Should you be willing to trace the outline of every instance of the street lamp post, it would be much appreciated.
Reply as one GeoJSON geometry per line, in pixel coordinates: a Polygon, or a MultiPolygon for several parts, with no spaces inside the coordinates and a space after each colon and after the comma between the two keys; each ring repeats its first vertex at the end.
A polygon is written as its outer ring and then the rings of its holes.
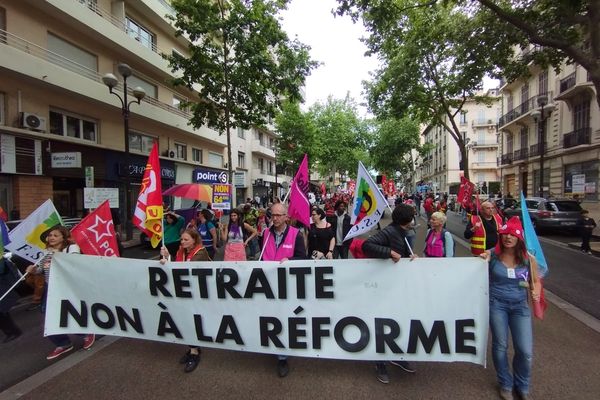
{"type": "Polygon", "coordinates": [[[552,109],[544,109],[548,102],[548,97],[545,95],[539,95],[537,99],[537,103],[540,108],[540,111],[536,110],[532,111],[531,115],[536,123],[538,123],[538,149],[540,157],[540,171],[539,188],[538,192],[540,197],[544,197],[544,165],[545,143],[545,123],[551,113],[552,109]]]}
{"type": "Polygon", "coordinates": [[[133,235],[132,218],[132,208],[130,203],[131,199],[130,168],[130,159],[129,138],[128,134],[129,128],[129,108],[132,103],[140,104],[141,100],[145,97],[146,93],[140,86],[133,89],[133,95],[136,100],[128,101],[128,94],[127,79],[132,73],[131,69],[127,64],[121,63],[116,67],[123,80],[123,94],[121,97],[118,93],[114,92],[114,88],[118,86],[118,79],[111,73],[105,74],[102,79],[103,83],[109,88],[109,92],[119,98],[122,106],[122,113],[124,125],[125,157],[126,170],[125,171],[125,201],[126,219],[125,223],[126,239],[131,240],[133,235]]]}

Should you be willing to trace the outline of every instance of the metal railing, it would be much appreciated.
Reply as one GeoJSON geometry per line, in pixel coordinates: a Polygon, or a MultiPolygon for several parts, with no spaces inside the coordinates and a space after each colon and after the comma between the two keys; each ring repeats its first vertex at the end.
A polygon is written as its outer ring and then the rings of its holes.
{"type": "Polygon", "coordinates": [[[543,148],[540,143],[535,143],[537,144],[530,145],[529,150],[529,157],[535,157],[540,155],[547,147],[547,142],[545,142],[543,148]]]}
{"type": "Polygon", "coordinates": [[[545,96],[547,100],[547,105],[553,102],[553,91],[549,91],[531,97],[523,102],[519,105],[506,113],[499,120],[499,126],[503,126],[524,115],[530,111],[539,107],[537,103],[537,99],[542,96],[545,96]]]}
{"type": "Polygon", "coordinates": [[[513,154],[511,153],[509,154],[505,154],[501,156],[501,164],[504,165],[508,164],[512,164],[513,160],[513,154]]]}
{"type": "Polygon", "coordinates": [[[571,88],[575,86],[576,82],[576,72],[574,72],[568,76],[560,81],[560,93],[562,93],[571,88]]]}
{"type": "Polygon", "coordinates": [[[529,149],[530,148],[524,147],[520,149],[514,151],[513,155],[513,159],[514,161],[526,159],[528,157],[529,149]]]}
{"type": "Polygon", "coordinates": [[[575,146],[587,144],[591,144],[591,127],[585,127],[579,129],[572,132],[566,133],[564,136],[564,147],[567,148],[575,147],[575,146]]]}
{"type": "MultiPolygon", "coordinates": [[[[0,30],[0,38],[5,39],[0,42],[41,59],[45,60],[55,65],[104,85],[101,74],[68,58],[19,37],[7,31],[0,30]]],[[[153,97],[146,96],[143,101],[174,114],[179,115],[187,119],[191,118],[192,113],[188,111],[182,110],[169,104],[161,102],[153,97]]],[[[116,86],[121,92],[123,87],[121,82],[116,86]]],[[[179,96],[179,94],[171,91],[165,87],[161,88],[179,96]]],[[[133,87],[128,87],[130,94],[133,94],[133,87]]]]}
{"type": "MultiPolygon", "coordinates": [[[[149,49],[158,54],[164,53],[157,47],[156,42],[148,42],[147,45],[143,44],[140,38],[130,34],[135,31],[128,29],[126,22],[112,15],[112,13],[100,7],[94,2],[87,0],[73,0],[77,3],[84,7],[85,7],[98,16],[106,20],[123,32],[130,38],[138,42],[142,46],[149,49]]],[[[170,5],[163,1],[161,1],[167,8],[174,11],[170,5]]],[[[171,54],[169,52],[164,54],[171,54]]]]}

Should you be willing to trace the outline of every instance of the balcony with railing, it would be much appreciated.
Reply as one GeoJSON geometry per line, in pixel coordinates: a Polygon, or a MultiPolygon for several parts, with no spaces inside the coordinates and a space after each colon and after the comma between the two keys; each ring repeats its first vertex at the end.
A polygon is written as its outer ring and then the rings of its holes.
{"type": "Polygon", "coordinates": [[[515,150],[513,153],[513,160],[516,161],[523,160],[527,158],[529,153],[529,148],[525,147],[523,147],[523,148],[515,150]]]}
{"type": "Polygon", "coordinates": [[[565,78],[560,80],[560,93],[562,93],[575,86],[576,82],[576,71],[569,75],[565,78]]]}
{"type": "Polygon", "coordinates": [[[496,124],[496,120],[494,119],[488,119],[482,118],[484,119],[480,119],[472,120],[472,126],[475,127],[495,126],[496,124]]]}
{"type": "Polygon", "coordinates": [[[252,142],[252,152],[257,153],[273,158],[275,158],[275,153],[273,149],[268,146],[266,141],[254,140],[252,142]]]}
{"type": "MultiPolygon", "coordinates": [[[[66,57],[48,50],[34,43],[28,41],[6,31],[0,30],[0,36],[4,39],[2,43],[26,53],[49,62],[62,68],[104,85],[102,81],[102,75],[96,71],[88,68],[66,57]]],[[[169,112],[183,117],[188,119],[192,116],[191,112],[181,109],[170,104],[164,103],[147,95],[143,101],[153,105],[169,112]]],[[[165,87],[161,87],[160,90],[166,90],[181,98],[181,94],[171,91],[165,87]]],[[[123,91],[122,85],[120,81],[116,88],[117,93],[123,91]]],[[[130,94],[133,94],[133,88],[128,87],[130,94]]]]}
{"type": "Polygon", "coordinates": [[[564,136],[564,147],[569,148],[574,147],[580,145],[591,144],[591,127],[585,127],[579,129],[572,132],[566,133],[564,136]]]}
{"type": "Polygon", "coordinates": [[[546,101],[545,107],[546,107],[552,104],[554,100],[553,97],[553,91],[548,92],[539,94],[531,97],[524,101],[519,105],[506,113],[499,120],[499,127],[502,127],[527,115],[533,110],[539,107],[537,99],[545,95],[546,101]]]}
{"type": "Polygon", "coordinates": [[[529,157],[535,157],[540,155],[543,150],[544,152],[547,147],[547,141],[543,147],[542,149],[540,143],[537,143],[529,146],[529,157]]]}
{"type": "Polygon", "coordinates": [[[501,165],[505,165],[512,164],[513,160],[513,154],[511,153],[506,153],[508,154],[503,154],[501,157],[501,165]]]}
{"type": "Polygon", "coordinates": [[[479,161],[475,162],[471,162],[471,169],[479,169],[477,170],[484,169],[496,169],[498,166],[496,161],[479,161]]]}
{"type": "Polygon", "coordinates": [[[478,140],[470,143],[471,146],[475,148],[494,147],[498,147],[499,145],[497,141],[495,140],[484,140],[482,141],[478,140]]]}

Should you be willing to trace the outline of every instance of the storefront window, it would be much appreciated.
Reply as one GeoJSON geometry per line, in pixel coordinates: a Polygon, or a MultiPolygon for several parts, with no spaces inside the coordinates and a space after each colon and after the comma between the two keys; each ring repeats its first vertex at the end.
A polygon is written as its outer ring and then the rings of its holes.
{"type": "Polygon", "coordinates": [[[598,171],[600,164],[598,161],[591,161],[587,162],[565,165],[564,186],[564,192],[565,196],[571,197],[577,194],[581,198],[586,200],[597,201],[598,199],[598,171]]]}

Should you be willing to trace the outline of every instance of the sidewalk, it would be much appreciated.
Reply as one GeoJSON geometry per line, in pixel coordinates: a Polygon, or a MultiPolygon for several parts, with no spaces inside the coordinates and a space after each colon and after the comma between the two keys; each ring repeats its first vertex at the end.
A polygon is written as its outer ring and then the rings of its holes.
{"type": "MultiPolygon", "coordinates": [[[[365,362],[292,358],[290,362],[291,372],[285,379],[277,378],[275,357],[269,355],[217,350],[206,348],[202,350],[202,360],[197,370],[189,374],[184,374],[178,361],[184,350],[184,346],[129,339],[118,339],[104,337],[88,352],[81,350],[40,373],[0,394],[0,399],[87,399],[260,399],[376,399],[393,398],[416,399],[498,399],[494,370],[488,345],[488,368],[466,363],[416,363],[417,374],[408,374],[393,366],[388,367],[392,383],[385,385],[376,381],[373,363],[365,362]]],[[[545,321],[534,321],[534,363],[531,394],[534,399],[597,399],[600,392],[600,328],[594,330],[569,315],[555,304],[550,304],[545,321]]],[[[421,221],[416,241],[415,252],[421,253],[426,225],[421,221]]],[[[468,256],[468,250],[457,241],[457,256],[468,256]]],[[[590,325],[600,325],[595,319],[590,325]]]]}

